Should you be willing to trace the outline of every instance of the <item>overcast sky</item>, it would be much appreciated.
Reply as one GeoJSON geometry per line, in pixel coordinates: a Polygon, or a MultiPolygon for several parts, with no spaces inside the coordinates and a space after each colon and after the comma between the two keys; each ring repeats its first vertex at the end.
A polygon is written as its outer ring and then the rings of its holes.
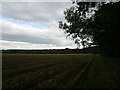
{"type": "Polygon", "coordinates": [[[0,40],[0,43],[3,45],[0,45],[0,48],[5,49],[51,49],[72,48],[76,48],[76,46],[74,43],[74,41],[69,38],[66,38],[66,36],[63,31],[58,28],[59,25],[57,21],[64,20],[64,16],[63,11],[67,8],[71,6],[71,2],[2,2],[2,18],[0,18],[0,22],[2,26],[2,40],[0,40]]]}

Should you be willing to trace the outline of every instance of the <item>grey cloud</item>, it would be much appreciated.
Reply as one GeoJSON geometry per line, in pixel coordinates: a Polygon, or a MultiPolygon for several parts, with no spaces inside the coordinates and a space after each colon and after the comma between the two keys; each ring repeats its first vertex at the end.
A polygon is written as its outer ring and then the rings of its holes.
{"type": "Polygon", "coordinates": [[[9,22],[5,20],[1,20],[3,23],[2,27],[3,27],[2,35],[2,39],[5,40],[12,41],[25,42],[37,44],[53,44],[57,46],[65,46],[74,44],[74,42],[69,39],[66,39],[63,33],[64,32],[62,32],[55,30],[41,29],[37,29],[29,26],[25,26],[14,24],[16,23],[9,22]]]}
{"type": "Polygon", "coordinates": [[[35,24],[37,23],[45,25],[48,27],[51,27],[56,26],[57,28],[57,23],[58,25],[57,21],[62,20],[64,19],[63,12],[65,9],[66,8],[71,6],[71,3],[69,2],[43,2],[35,3],[37,2],[33,3],[34,2],[30,3],[32,2],[29,3],[24,2],[20,3],[2,3],[3,16],[10,17],[17,20],[21,20],[29,23],[35,23],[35,24]],[[49,24],[50,23],[52,24],[49,24]]]}
{"type": "Polygon", "coordinates": [[[1,2],[71,2],[71,0],[1,0],[1,2]]]}
{"type": "Polygon", "coordinates": [[[52,37],[54,38],[48,37],[41,37],[37,38],[39,37],[34,37],[26,35],[27,36],[21,35],[13,35],[7,34],[3,34],[2,36],[2,40],[14,41],[25,42],[37,44],[53,44],[59,46],[65,45],[69,45],[70,43],[71,42],[66,42],[66,40],[63,39],[65,38],[59,37],[55,37],[57,38],[52,37]],[[61,41],[61,39],[62,39],[62,40],[61,41]],[[65,42],[64,42],[64,41],[65,41],[65,42]]]}
{"type": "MultiPolygon", "coordinates": [[[[2,4],[2,15],[5,17],[9,17],[14,19],[15,20],[20,20],[31,24],[41,24],[46,26],[48,28],[46,29],[37,29],[32,27],[20,25],[14,24],[16,23],[8,22],[7,20],[3,20],[2,23],[3,23],[2,27],[3,27],[2,35],[2,39],[11,42],[7,42],[7,43],[18,42],[23,42],[32,43],[32,46],[38,44],[45,44],[46,48],[48,44],[57,47],[77,47],[74,45],[74,41],[70,40],[71,39],[66,39],[66,37],[63,32],[59,31],[58,26],[58,21],[60,20],[64,20],[64,18],[63,14],[62,14],[65,9],[65,8],[70,7],[71,3],[69,2],[43,2],[37,3],[29,2],[13,3],[5,2],[3,3],[2,4]]],[[[15,43],[14,43],[13,48],[15,45],[15,43]]]]}
{"type": "MultiPolygon", "coordinates": [[[[0,46],[0,49],[56,49],[60,48],[58,49],[67,48],[65,47],[70,48],[72,47],[70,46],[59,46],[59,47],[53,44],[36,44],[24,42],[8,41],[4,40],[1,41],[0,39],[0,43],[2,43],[2,46],[0,46]]],[[[73,46],[72,48],[74,48],[73,46]]]]}

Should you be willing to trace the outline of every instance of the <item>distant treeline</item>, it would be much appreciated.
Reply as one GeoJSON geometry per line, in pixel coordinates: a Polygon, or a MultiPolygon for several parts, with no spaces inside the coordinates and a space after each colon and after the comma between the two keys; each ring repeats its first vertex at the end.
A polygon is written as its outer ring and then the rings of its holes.
{"type": "Polygon", "coordinates": [[[2,50],[2,53],[5,54],[73,54],[86,53],[97,53],[95,54],[99,53],[99,49],[96,47],[90,47],[92,48],[78,49],[67,49],[69,48],[63,49],[56,49],[42,50],[2,50]]]}

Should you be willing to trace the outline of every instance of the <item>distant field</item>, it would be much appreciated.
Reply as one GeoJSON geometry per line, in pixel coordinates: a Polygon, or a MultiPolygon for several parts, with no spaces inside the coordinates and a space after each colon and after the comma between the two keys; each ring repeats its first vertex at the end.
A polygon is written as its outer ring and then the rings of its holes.
{"type": "Polygon", "coordinates": [[[97,88],[101,87],[112,88],[119,88],[119,78],[120,72],[119,67],[119,60],[110,58],[102,58],[100,55],[96,54],[4,54],[2,55],[3,75],[3,80],[2,85],[3,83],[3,89],[6,88],[25,88],[29,89],[44,88],[49,88],[53,87],[58,88],[73,88],[71,87],[78,88],[97,88]]]}

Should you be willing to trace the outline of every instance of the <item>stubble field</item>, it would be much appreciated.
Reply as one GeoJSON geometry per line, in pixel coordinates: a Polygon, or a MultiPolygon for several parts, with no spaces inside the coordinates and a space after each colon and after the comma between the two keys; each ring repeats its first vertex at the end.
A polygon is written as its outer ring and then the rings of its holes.
{"type": "Polygon", "coordinates": [[[116,60],[109,58],[104,58],[97,54],[3,54],[2,57],[2,76],[3,82],[2,80],[3,89],[6,88],[21,88],[21,89],[25,88],[29,89],[44,88],[97,88],[101,87],[110,88],[119,88],[119,60],[115,59],[116,60]]]}

